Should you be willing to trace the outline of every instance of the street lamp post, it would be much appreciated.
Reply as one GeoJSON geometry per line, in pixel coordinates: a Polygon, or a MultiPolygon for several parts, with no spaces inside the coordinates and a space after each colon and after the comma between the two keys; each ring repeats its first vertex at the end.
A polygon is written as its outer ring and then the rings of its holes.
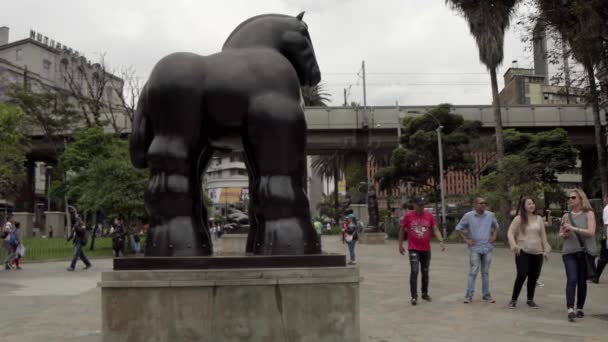
{"type": "MultiPolygon", "coordinates": [[[[438,119],[434,116],[428,112],[423,115],[429,115],[435,122],[438,126],[436,130],[438,141],[438,153],[440,173],[440,185],[442,217],[443,233],[443,238],[446,239],[447,237],[447,223],[446,216],[445,193],[445,186],[443,162],[442,134],[441,134],[443,127],[438,119]]],[[[408,111],[408,113],[413,113],[418,114],[418,111],[408,111]]],[[[400,136],[400,129],[398,133],[400,136]]]]}
{"type": "Polygon", "coordinates": [[[442,214],[443,234],[443,238],[447,240],[447,230],[446,217],[445,194],[445,186],[443,166],[443,158],[442,141],[441,134],[443,126],[439,125],[436,130],[438,139],[439,166],[440,170],[440,184],[441,198],[442,214]]]}
{"type": "Polygon", "coordinates": [[[53,167],[49,165],[46,166],[47,178],[47,212],[50,212],[51,208],[51,202],[50,198],[51,194],[51,171],[53,167]]]}

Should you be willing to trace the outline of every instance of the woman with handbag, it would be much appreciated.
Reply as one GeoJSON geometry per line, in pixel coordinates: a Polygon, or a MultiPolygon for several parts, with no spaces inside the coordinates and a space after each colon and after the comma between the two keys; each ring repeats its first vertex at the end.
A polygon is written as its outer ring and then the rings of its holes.
{"type": "Polygon", "coordinates": [[[546,260],[551,250],[548,242],[543,218],[535,214],[536,208],[536,204],[532,198],[524,198],[519,204],[518,211],[519,215],[515,216],[508,230],[508,239],[512,250],[515,254],[515,260],[517,272],[509,307],[514,309],[515,307],[524,282],[527,277],[527,300],[526,304],[530,307],[535,309],[539,307],[534,301],[534,296],[536,287],[536,283],[540,275],[543,263],[543,256],[546,260]]]}
{"type": "Polygon", "coordinates": [[[356,218],[351,214],[346,216],[345,224],[342,229],[343,231],[343,241],[345,241],[348,246],[350,258],[349,265],[356,265],[355,249],[356,243],[358,239],[358,234],[357,229],[356,218]]]}
{"type": "Polygon", "coordinates": [[[580,189],[571,190],[568,201],[570,211],[562,217],[559,235],[564,239],[562,250],[562,258],[564,263],[567,279],[566,292],[567,312],[569,321],[574,322],[575,318],[583,318],[584,314],[583,310],[587,293],[587,280],[595,276],[595,272],[594,255],[596,255],[595,237],[596,225],[596,218],[590,203],[585,193],[580,189]],[[576,293],[576,314],[574,310],[575,298],[576,293]]]}

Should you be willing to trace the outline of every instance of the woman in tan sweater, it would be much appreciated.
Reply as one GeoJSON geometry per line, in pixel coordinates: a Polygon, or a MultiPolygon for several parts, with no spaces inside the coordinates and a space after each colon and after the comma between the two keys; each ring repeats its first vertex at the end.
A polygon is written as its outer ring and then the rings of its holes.
{"type": "Polygon", "coordinates": [[[532,308],[539,308],[534,301],[534,295],[536,286],[536,282],[540,274],[543,263],[543,256],[547,259],[551,249],[547,239],[543,218],[535,214],[536,208],[536,204],[532,198],[525,198],[519,205],[518,214],[513,220],[508,231],[508,237],[511,249],[515,254],[515,260],[517,271],[517,276],[513,287],[512,298],[509,304],[509,308],[515,308],[521,290],[524,282],[527,277],[527,305],[532,308]]]}

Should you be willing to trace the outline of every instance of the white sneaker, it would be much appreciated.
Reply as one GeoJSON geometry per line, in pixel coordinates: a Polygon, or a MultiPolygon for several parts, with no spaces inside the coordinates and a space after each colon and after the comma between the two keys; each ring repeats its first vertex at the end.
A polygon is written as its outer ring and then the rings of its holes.
{"type": "Polygon", "coordinates": [[[537,280],[536,282],[536,286],[539,287],[543,287],[545,286],[544,283],[540,282],[542,281],[537,280]]]}

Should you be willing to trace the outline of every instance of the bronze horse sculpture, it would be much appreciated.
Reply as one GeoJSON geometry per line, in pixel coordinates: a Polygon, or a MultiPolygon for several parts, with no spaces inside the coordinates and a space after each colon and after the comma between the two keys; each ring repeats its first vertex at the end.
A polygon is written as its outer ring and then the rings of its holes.
{"type": "Polygon", "coordinates": [[[145,249],[145,256],[204,256],[213,254],[206,212],[201,201],[201,178],[214,151],[242,151],[249,172],[251,201],[249,214],[251,223],[246,252],[263,255],[296,255],[321,253],[320,242],[310,220],[309,203],[304,190],[305,168],[306,123],[301,102],[300,86],[313,86],[320,82],[321,76],[308,30],[301,13],[297,17],[274,14],[256,16],[241,23],[230,35],[219,53],[203,56],[190,53],[174,53],[163,58],[155,65],[138,101],[130,142],[131,161],[136,168],[150,168],[150,177],[144,200],[150,223],[145,249]]]}

